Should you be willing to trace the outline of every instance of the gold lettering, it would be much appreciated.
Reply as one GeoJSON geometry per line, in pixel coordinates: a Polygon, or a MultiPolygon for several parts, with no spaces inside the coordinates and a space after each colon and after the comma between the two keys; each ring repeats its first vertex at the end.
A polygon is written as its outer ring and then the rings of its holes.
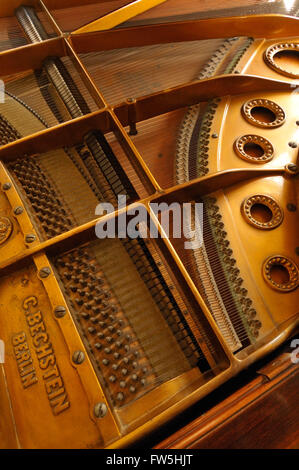
{"type": "Polygon", "coordinates": [[[25,343],[22,343],[16,346],[15,346],[14,350],[15,349],[16,356],[18,357],[18,353],[19,353],[25,350],[28,350],[28,346],[27,342],[23,342],[25,343]]]}
{"type": "Polygon", "coordinates": [[[14,346],[16,346],[20,344],[25,342],[26,338],[26,336],[24,332],[23,332],[19,334],[14,336],[12,339],[12,342],[14,346]]]}
{"type": "Polygon", "coordinates": [[[37,383],[37,378],[34,371],[23,377],[22,378],[23,387],[26,388],[27,388],[32,385],[36,383],[37,383]]]}
{"type": "Polygon", "coordinates": [[[35,296],[31,296],[31,297],[26,298],[23,303],[23,309],[24,307],[25,311],[28,311],[29,309],[30,304],[32,304],[33,307],[36,307],[38,305],[38,301],[36,297],[35,296]]]}
{"type": "Polygon", "coordinates": [[[30,329],[31,336],[34,337],[37,333],[42,332],[43,332],[45,331],[45,327],[44,323],[41,323],[35,326],[32,326],[30,329]]]}
{"type": "Polygon", "coordinates": [[[58,397],[55,401],[51,401],[51,406],[53,407],[53,411],[54,415],[57,415],[64,411],[71,406],[68,400],[67,399],[67,395],[65,394],[58,397]]]}
{"type": "MultiPolygon", "coordinates": [[[[46,371],[43,376],[44,380],[54,376],[57,377],[60,375],[58,368],[55,364],[52,369],[46,371]]],[[[54,359],[55,361],[55,358],[54,359]]]]}
{"type": "Polygon", "coordinates": [[[33,325],[39,324],[42,320],[41,312],[40,311],[33,314],[27,315],[27,322],[30,327],[35,326],[33,325]]]}
{"type": "Polygon", "coordinates": [[[41,359],[40,362],[40,368],[43,369],[43,370],[48,368],[50,364],[51,365],[54,365],[55,363],[55,358],[52,353],[51,355],[46,356],[46,358],[41,359]]]}
{"type": "Polygon", "coordinates": [[[39,347],[41,342],[45,343],[47,345],[49,338],[47,333],[41,333],[39,334],[33,338],[33,343],[36,348],[39,347]]]}
{"type": "Polygon", "coordinates": [[[19,363],[24,363],[22,362],[27,361],[31,358],[30,351],[24,351],[18,354],[20,355],[17,355],[17,359],[19,363]]]}
{"type": "MultiPolygon", "coordinates": [[[[55,389],[58,387],[60,390],[63,386],[63,383],[61,377],[59,377],[51,380],[46,383],[46,387],[47,393],[51,396],[52,390],[53,388],[55,392],[55,389]]],[[[64,389],[63,390],[64,392],[64,389]]]]}
{"type": "Polygon", "coordinates": [[[36,349],[37,356],[39,360],[53,353],[52,349],[50,344],[46,344],[36,349]]]}

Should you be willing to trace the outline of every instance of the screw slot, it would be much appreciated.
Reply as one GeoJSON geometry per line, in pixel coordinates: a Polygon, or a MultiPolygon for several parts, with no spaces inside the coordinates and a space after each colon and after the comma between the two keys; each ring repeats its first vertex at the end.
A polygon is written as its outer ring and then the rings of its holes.
{"type": "Polygon", "coordinates": [[[14,213],[15,215],[19,215],[23,213],[24,211],[23,207],[19,206],[14,209],[14,213]]]}
{"type": "Polygon", "coordinates": [[[61,318],[65,316],[66,312],[66,308],[63,306],[57,306],[54,311],[54,313],[56,317],[57,318],[61,318]]]}
{"type": "Polygon", "coordinates": [[[294,174],[298,172],[299,169],[297,165],[293,163],[290,163],[286,165],[286,168],[288,172],[294,173],[294,174]]]}
{"type": "Polygon", "coordinates": [[[75,351],[72,358],[74,363],[79,365],[83,363],[85,359],[85,355],[83,351],[75,351]]]}
{"type": "Polygon", "coordinates": [[[36,240],[36,236],[33,234],[27,234],[25,238],[26,243],[32,243],[36,240]]]}
{"type": "Polygon", "coordinates": [[[297,143],[293,141],[289,142],[288,145],[292,148],[297,148],[297,143]]]}
{"type": "Polygon", "coordinates": [[[39,272],[39,274],[40,278],[44,279],[48,277],[51,273],[51,269],[48,267],[43,267],[39,272]]]}
{"type": "Polygon", "coordinates": [[[97,403],[94,407],[94,414],[96,418],[102,418],[106,416],[108,409],[106,404],[104,403],[97,403]]]}

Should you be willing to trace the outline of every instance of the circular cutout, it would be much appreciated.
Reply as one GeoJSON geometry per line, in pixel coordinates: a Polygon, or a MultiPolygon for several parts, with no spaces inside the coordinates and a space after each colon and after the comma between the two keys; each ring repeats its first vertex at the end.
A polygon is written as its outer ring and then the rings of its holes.
{"type": "Polygon", "coordinates": [[[13,228],[13,225],[9,218],[5,217],[0,217],[0,244],[4,243],[10,236],[12,232],[13,228]]]}
{"type": "Polygon", "coordinates": [[[273,229],[277,227],[282,223],[283,219],[283,211],[280,207],[278,203],[271,197],[266,195],[253,195],[243,201],[241,208],[242,213],[246,221],[251,225],[257,228],[267,230],[273,229]]]}
{"type": "Polygon", "coordinates": [[[280,126],[284,123],[285,119],[285,114],[282,108],[274,102],[270,100],[266,99],[255,99],[246,102],[242,108],[242,113],[244,118],[249,122],[254,125],[258,127],[267,128],[275,128],[280,126]]]}
{"type": "Polygon", "coordinates": [[[298,287],[299,283],[299,273],[297,265],[291,260],[283,256],[272,256],[267,259],[264,263],[263,268],[263,273],[264,277],[267,282],[272,288],[281,292],[289,292],[294,290],[298,287]]]}
{"type": "Polygon", "coordinates": [[[299,43],[279,43],[271,46],[265,51],[264,58],[268,66],[269,66],[277,72],[285,76],[293,78],[299,78],[299,43]]]}
{"type": "Polygon", "coordinates": [[[271,143],[266,139],[260,136],[256,135],[249,134],[238,138],[234,144],[234,149],[237,155],[244,160],[253,163],[266,163],[272,160],[274,153],[274,149],[271,143]]]}

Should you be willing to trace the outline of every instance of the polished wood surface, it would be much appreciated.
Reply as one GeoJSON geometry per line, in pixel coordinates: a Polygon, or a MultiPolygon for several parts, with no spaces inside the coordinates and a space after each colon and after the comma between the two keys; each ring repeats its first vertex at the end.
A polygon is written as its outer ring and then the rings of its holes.
{"type": "MultiPolygon", "coordinates": [[[[299,449],[299,410],[297,404],[299,380],[299,366],[290,362],[290,353],[284,353],[272,355],[272,359],[254,373],[249,372],[255,376],[250,382],[235,391],[231,386],[233,393],[221,402],[221,392],[223,388],[219,388],[218,394],[219,404],[211,408],[202,409],[200,416],[155,446],[156,449],[299,449]]],[[[243,373],[243,382],[247,381],[243,373]]],[[[227,395],[227,386],[225,391],[227,395]]]]}

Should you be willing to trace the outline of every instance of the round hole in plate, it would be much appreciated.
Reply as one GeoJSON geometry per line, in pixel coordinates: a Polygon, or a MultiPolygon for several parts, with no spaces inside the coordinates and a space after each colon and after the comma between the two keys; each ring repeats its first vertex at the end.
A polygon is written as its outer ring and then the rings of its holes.
{"type": "Polygon", "coordinates": [[[243,147],[246,154],[255,159],[260,159],[264,154],[264,149],[259,145],[253,142],[248,142],[243,147]]]}
{"type": "Polygon", "coordinates": [[[250,213],[253,219],[262,224],[268,223],[273,219],[273,215],[272,211],[267,205],[260,203],[256,203],[251,206],[251,208],[250,213]]]}
{"type": "Polygon", "coordinates": [[[276,120],[276,116],[274,112],[267,108],[262,106],[256,106],[251,109],[251,113],[252,117],[256,120],[267,124],[272,123],[276,120]]]}
{"type": "Polygon", "coordinates": [[[280,285],[287,284],[290,280],[290,276],[288,271],[284,266],[277,264],[273,264],[270,268],[270,276],[273,282],[280,285]]]}

